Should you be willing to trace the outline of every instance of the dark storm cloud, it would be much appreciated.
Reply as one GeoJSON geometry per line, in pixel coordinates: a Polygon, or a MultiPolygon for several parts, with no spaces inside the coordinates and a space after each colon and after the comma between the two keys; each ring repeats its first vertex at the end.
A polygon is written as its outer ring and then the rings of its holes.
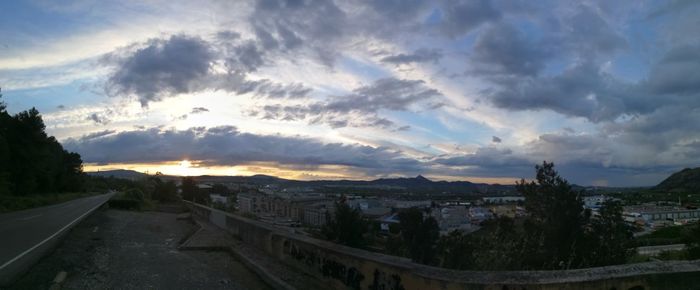
{"type": "Polygon", "coordinates": [[[546,61],[550,58],[552,53],[551,48],[552,44],[542,43],[529,40],[525,35],[509,24],[502,23],[491,26],[479,35],[479,37],[474,47],[474,51],[471,57],[471,63],[475,67],[468,69],[471,73],[482,75],[487,74],[512,75],[536,75],[545,65],[546,61]]]}
{"type": "Polygon", "coordinates": [[[207,108],[203,107],[193,107],[190,113],[191,114],[197,114],[206,112],[210,112],[209,111],[207,108]]]}
{"type": "Polygon", "coordinates": [[[265,63],[264,58],[265,52],[259,48],[256,42],[252,41],[245,41],[244,43],[236,45],[229,45],[225,47],[228,51],[226,61],[226,65],[229,72],[234,72],[243,73],[254,72],[265,63]]]}
{"type": "MultiPolygon", "coordinates": [[[[697,140],[700,140],[700,108],[676,104],[657,109],[653,113],[645,115],[639,116],[627,122],[621,122],[606,124],[601,131],[608,135],[618,136],[616,141],[631,144],[640,149],[645,149],[648,155],[644,158],[651,159],[663,153],[672,153],[675,145],[676,146],[697,140]]],[[[686,162],[694,162],[694,160],[688,160],[676,157],[675,162],[681,163],[686,162]]]]}
{"type": "Polygon", "coordinates": [[[636,83],[625,82],[617,79],[594,62],[588,61],[569,68],[559,75],[544,77],[530,77],[494,79],[496,86],[489,99],[498,107],[514,110],[531,110],[548,109],[569,116],[583,117],[594,122],[612,121],[623,115],[647,115],[665,107],[673,107],[683,103],[686,108],[700,108],[700,51],[700,46],[680,46],[671,49],[657,62],[651,67],[648,77],[636,83]]]}
{"type": "MultiPolygon", "coordinates": [[[[237,34],[231,36],[233,32],[226,31],[213,42],[208,42],[200,38],[183,35],[175,35],[168,38],[150,40],[137,49],[124,49],[107,55],[102,59],[102,63],[114,67],[114,71],[106,81],[106,92],[112,96],[136,96],[144,107],[150,102],[155,102],[178,94],[199,92],[205,90],[223,90],[240,94],[252,93],[259,97],[272,98],[305,98],[312,90],[300,83],[280,84],[267,79],[257,80],[248,80],[248,73],[254,72],[265,63],[265,53],[254,40],[240,40],[237,34]],[[211,67],[214,62],[223,62],[227,72],[214,72],[211,67]],[[228,39],[221,39],[226,36],[232,37],[228,39]]],[[[140,46],[135,43],[132,47],[140,46]]]]}
{"type": "Polygon", "coordinates": [[[487,0],[449,0],[444,3],[442,10],[443,14],[443,28],[446,33],[453,37],[457,37],[466,34],[482,24],[491,21],[495,21],[501,18],[502,14],[492,6],[492,2],[487,0]]]}
{"type": "Polygon", "coordinates": [[[323,123],[335,128],[351,126],[356,127],[373,127],[390,128],[395,126],[394,122],[378,116],[379,110],[402,111],[410,110],[411,106],[420,103],[437,103],[436,99],[442,94],[438,91],[425,86],[423,81],[417,80],[403,80],[392,78],[378,79],[373,84],[355,89],[352,94],[340,96],[331,96],[327,101],[310,103],[302,105],[265,105],[258,111],[254,111],[250,114],[265,119],[272,119],[289,121],[300,120],[306,120],[311,124],[323,123]]]}
{"type": "Polygon", "coordinates": [[[82,136],[79,140],[84,141],[101,137],[106,136],[117,132],[114,130],[102,130],[104,131],[100,131],[87,134],[82,136]]]}
{"type": "Polygon", "coordinates": [[[434,63],[438,61],[442,58],[442,54],[439,50],[427,49],[419,49],[410,54],[400,54],[388,56],[381,59],[380,61],[397,65],[402,64],[415,63],[432,62],[434,63]]]}
{"type": "Polygon", "coordinates": [[[614,30],[604,18],[591,7],[580,5],[577,10],[577,12],[569,21],[567,28],[566,35],[564,38],[565,43],[569,45],[569,49],[577,51],[580,55],[591,57],[600,54],[607,54],[615,52],[627,47],[627,40],[614,30]]]}
{"type": "Polygon", "coordinates": [[[376,148],[357,144],[349,145],[337,143],[324,143],[315,139],[299,137],[286,137],[278,135],[259,135],[241,132],[231,125],[211,128],[196,127],[185,130],[163,130],[155,128],[135,131],[125,131],[99,138],[83,139],[70,139],[64,142],[64,146],[72,151],[79,152],[85,162],[111,163],[128,162],[154,162],[180,160],[186,158],[203,161],[204,165],[236,165],[254,162],[272,162],[291,165],[341,165],[355,167],[380,172],[384,171],[391,172],[415,171],[422,167],[421,162],[406,157],[400,152],[383,147],[376,148]]]}
{"type": "Polygon", "coordinates": [[[510,149],[503,149],[491,147],[480,147],[472,154],[457,156],[436,158],[434,162],[438,164],[450,166],[479,166],[483,167],[506,166],[530,166],[533,162],[518,156],[510,149]]]}
{"type": "Polygon", "coordinates": [[[648,80],[648,84],[651,91],[658,94],[700,95],[700,46],[682,46],[674,48],[667,52],[660,62],[652,66],[648,80]]]}
{"type": "Polygon", "coordinates": [[[686,11],[695,7],[696,9],[700,3],[694,0],[674,0],[672,1],[665,1],[664,5],[660,5],[662,6],[648,15],[648,18],[654,18],[668,14],[680,11],[686,11]]]}
{"type": "Polygon", "coordinates": [[[250,21],[254,28],[255,33],[265,49],[277,49],[281,48],[286,50],[298,48],[303,45],[316,52],[321,60],[328,65],[332,65],[335,58],[335,53],[330,47],[336,41],[345,34],[345,30],[347,26],[345,12],[336,6],[334,2],[321,0],[303,1],[266,0],[257,2],[255,9],[250,17],[250,21]]]}
{"type": "Polygon", "coordinates": [[[565,115],[583,117],[595,122],[612,120],[624,113],[629,112],[634,109],[640,110],[647,109],[642,107],[636,108],[626,108],[626,101],[639,90],[633,85],[624,83],[617,80],[612,76],[602,71],[592,63],[584,63],[568,69],[561,74],[551,77],[526,78],[503,81],[497,91],[492,94],[490,100],[498,107],[513,110],[530,110],[549,109],[565,115]]]}
{"type": "Polygon", "coordinates": [[[358,1],[367,6],[378,14],[388,19],[392,23],[400,22],[409,19],[415,18],[422,10],[428,6],[427,1],[419,0],[387,0],[383,1],[363,0],[365,1],[358,1]]]}
{"type": "Polygon", "coordinates": [[[251,92],[255,93],[255,95],[273,99],[298,99],[307,97],[312,90],[300,83],[283,84],[275,83],[264,78],[263,80],[246,82],[245,86],[249,88],[251,92]]]}
{"type": "Polygon", "coordinates": [[[109,78],[107,82],[107,89],[110,95],[136,95],[143,106],[147,106],[149,102],[161,100],[164,96],[196,91],[200,90],[202,84],[210,74],[210,67],[215,55],[208,44],[200,38],[181,35],[174,35],[167,39],[154,39],[149,41],[146,47],[138,49],[131,55],[122,59],[117,65],[117,69],[109,78]]]}

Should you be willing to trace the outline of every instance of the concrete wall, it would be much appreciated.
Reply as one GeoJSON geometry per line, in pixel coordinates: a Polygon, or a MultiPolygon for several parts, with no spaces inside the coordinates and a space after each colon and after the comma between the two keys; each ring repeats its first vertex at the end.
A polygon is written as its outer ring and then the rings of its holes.
{"type": "Polygon", "coordinates": [[[656,262],[585,269],[556,271],[504,271],[498,272],[476,271],[458,271],[432,267],[413,263],[408,259],[379,254],[343,246],[311,238],[270,226],[266,224],[195,204],[193,211],[196,215],[203,217],[247,243],[260,249],[289,265],[323,280],[335,289],[366,289],[370,290],[411,289],[551,289],[612,289],[618,290],[667,289],[700,289],[700,260],[690,261],[656,262]]]}

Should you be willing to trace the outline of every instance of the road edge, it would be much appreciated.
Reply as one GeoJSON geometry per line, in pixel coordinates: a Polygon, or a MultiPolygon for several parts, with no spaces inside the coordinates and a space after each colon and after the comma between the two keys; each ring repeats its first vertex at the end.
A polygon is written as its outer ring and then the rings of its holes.
{"type": "Polygon", "coordinates": [[[65,235],[74,227],[99,208],[105,205],[111,197],[111,196],[100,203],[66,225],[53,234],[0,266],[0,287],[4,287],[9,286],[33,266],[37,262],[47,254],[51,252],[60,242],[65,235]]]}

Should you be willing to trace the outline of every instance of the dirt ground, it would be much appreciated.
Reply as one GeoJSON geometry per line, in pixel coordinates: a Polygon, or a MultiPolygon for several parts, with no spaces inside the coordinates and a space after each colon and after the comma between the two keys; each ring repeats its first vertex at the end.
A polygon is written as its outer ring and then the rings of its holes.
{"type": "Polygon", "coordinates": [[[141,212],[110,210],[99,210],[82,222],[68,234],[62,243],[53,252],[38,263],[13,285],[9,289],[48,289],[57,273],[61,271],[67,272],[67,277],[61,289],[271,289],[257,275],[227,253],[214,251],[179,251],[177,247],[180,240],[195,230],[195,225],[185,220],[177,220],[175,214],[158,212],[141,212]]]}

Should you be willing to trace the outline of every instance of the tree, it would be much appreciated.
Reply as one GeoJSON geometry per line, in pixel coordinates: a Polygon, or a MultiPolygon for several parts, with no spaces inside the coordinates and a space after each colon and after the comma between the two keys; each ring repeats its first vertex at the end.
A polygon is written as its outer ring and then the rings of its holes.
{"type": "Polygon", "coordinates": [[[516,188],[525,198],[525,207],[529,215],[525,223],[525,246],[529,254],[524,257],[527,267],[542,269],[570,268],[572,264],[577,264],[576,259],[580,259],[583,255],[577,252],[577,243],[583,235],[583,225],[587,222],[580,194],[574,191],[568,182],[559,176],[554,169],[554,164],[545,161],[542,165],[536,165],[536,180],[529,182],[522,180],[516,184],[516,188]]]}
{"type": "Polygon", "coordinates": [[[432,263],[435,257],[435,248],[439,235],[439,227],[436,220],[432,217],[424,218],[423,213],[420,209],[414,207],[399,213],[399,224],[402,238],[405,244],[408,252],[408,256],[415,262],[426,264],[432,263]]]}
{"type": "Polygon", "coordinates": [[[152,177],[154,184],[153,191],[151,195],[153,199],[163,203],[177,201],[177,187],[174,181],[170,180],[171,181],[163,182],[159,177],[152,177]]]}
{"type": "Polygon", "coordinates": [[[684,232],[684,238],[687,250],[688,258],[691,259],[700,259],[700,220],[694,225],[684,232]]]}
{"type": "Polygon", "coordinates": [[[207,193],[202,191],[197,187],[196,182],[193,177],[182,177],[181,183],[182,197],[184,200],[197,202],[198,203],[204,204],[208,203],[208,197],[207,193]]]}
{"type": "Polygon", "coordinates": [[[328,217],[328,220],[322,231],[326,238],[337,243],[353,247],[365,247],[366,241],[364,236],[367,231],[367,223],[363,220],[361,211],[356,208],[352,208],[343,202],[335,202],[335,212],[333,217],[328,217]]]}
{"type": "Polygon", "coordinates": [[[17,195],[42,193],[40,194],[70,191],[79,191],[83,189],[84,176],[82,170],[82,161],[79,154],[65,151],[59,142],[53,137],[49,137],[45,132],[45,125],[39,111],[34,108],[20,112],[11,117],[7,112],[5,103],[0,100],[0,194],[6,194],[11,193],[17,195]]]}
{"type": "Polygon", "coordinates": [[[632,244],[633,234],[632,228],[624,220],[622,216],[622,207],[619,202],[611,200],[606,200],[601,207],[599,217],[592,219],[589,229],[587,233],[589,243],[582,245],[580,252],[585,255],[582,259],[581,266],[604,266],[625,263],[633,250],[629,248],[632,244]]]}
{"type": "Polygon", "coordinates": [[[12,120],[11,116],[6,111],[6,104],[1,100],[2,96],[0,88],[0,195],[5,195],[10,193],[12,184],[11,179],[10,165],[11,161],[11,154],[8,137],[8,128],[12,120]]]}
{"type": "Polygon", "coordinates": [[[469,238],[462,231],[454,230],[447,235],[440,237],[437,243],[436,250],[439,259],[438,266],[445,268],[463,270],[470,269],[473,265],[473,254],[474,248],[469,238]]]}
{"type": "Polygon", "coordinates": [[[225,195],[229,195],[231,192],[231,190],[223,184],[217,183],[215,184],[214,184],[210,190],[211,193],[225,195]]]}
{"type": "Polygon", "coordinates": [[[531,253],[530,249],[526,247],[527,236],[524,231],[516,226],[513,219],[506,217],[501,217],[483,223],[482,233],[475,237],[472,243],[475,247],[472,256],[474,267],[480,270],[519,270],[524,268],[528,268],[526,261],[531,253]]]}

